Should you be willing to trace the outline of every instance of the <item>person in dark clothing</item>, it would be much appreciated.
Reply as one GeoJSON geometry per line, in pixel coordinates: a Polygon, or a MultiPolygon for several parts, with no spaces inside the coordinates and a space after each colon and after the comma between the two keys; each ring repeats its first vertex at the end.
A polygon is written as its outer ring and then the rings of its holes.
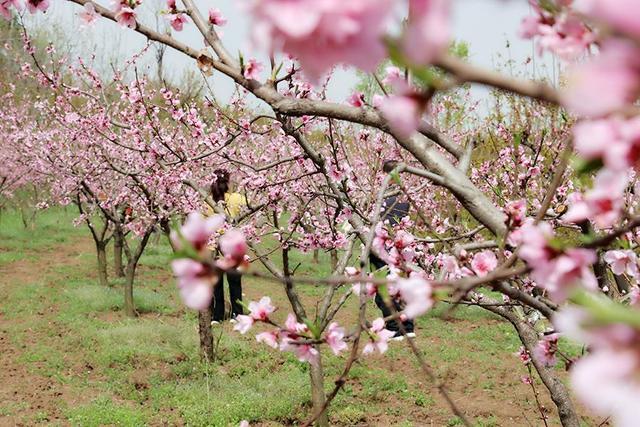
{"type": "MultiPolygon", "coordinates": [[[[241,274],[235,271],[228,271],[226,275],[229,288],[229,293],[231,304],[231,320],[234,321],[236,316],[243,313],[243,308],[240,302],[242,299],[242,295],[241,274]]],[[[218,278],[218,282],[214,288],[212,303],[212,319],[216,322],[221,322],[224,320],[225,312],[223,274],[218,278]]]]}
{"type": "MultiPolygon", "coordinates": [[[[229,290],[231,306],[231,321],[235,323],[235,317],[240,314],[243,314],[243,308],[241,304],[242,298],[241,274],[235,271],[229,271],[226,273],[229,290]]],[[[224,275],[220,275],[217,283],[214,289],[211,305],[212,315],[212,324],[223,322],[225,315],[224,286],[224,275]]],[[[230,174],[225,170],[219,169],[213,172],[216,177],[211,186],[211,193],[212,197],[215,202],[225,201],[228,196],[230,184],[230,174]]]]}
{"type": "MultiPolygon", "coordinates": [[[[401,219],[409,214],[410,204],[406,202],[402,202],[398,200],[397,196],[390,196],[385,198],[382,206],[381,219],[392,226],[397,225],[401,219]]],[[[392,315],[392,311],[384,301],[380,295],[376,292],[375,302],[385,318],[392,315]]],[[[395,339],[403,339],[403,334],[397,321],[395,320],[390,320],[386,322],[386,329],[396,332],[395,339]]],[[[374,254],[370,254],[369,260],[371,265],[375,266],[375,270],[381,269],[387,265],[385,262],[374,254]]],[[[401,324],[404,326],[404,332],[408,336],[415,337],[414,327],[414,323],[412,319],[408,319],[401,324]]],[[[383,171],[389,173],[397,166],[397,162],[393,161],[386,161],[383,166],[383,171]]],[[[402,311],[403,307],[398,301],[392,298],[392,303],[396,312],[402,311]]]]}

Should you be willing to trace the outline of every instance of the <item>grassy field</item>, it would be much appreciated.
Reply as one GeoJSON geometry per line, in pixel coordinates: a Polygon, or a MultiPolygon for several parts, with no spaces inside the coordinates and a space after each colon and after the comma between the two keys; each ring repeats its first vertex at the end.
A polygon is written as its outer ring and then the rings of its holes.
{"type": "MultiPolygon", "coordinates": [[[[181,307],[168,264],[171,252],[163,239],[153,242],[143,256],[135,289],[135,302],[141,317],[127,320],[122,311],[123,299],[121,283],[110,276],[112,287],[97,286],[93,245],[86,229],[72,227],[73,212],[54,208],[39,215],[35,231],[25,230],[16,215],[5,211],[0,219],[0,340],[2,371],[0,375],[0,425],[117,425],[124,426],[163,425],[218,426],[237,425],[243,418],[255,425],[291,425],[305,420],[311,413],[307,366],[288,354],[280,353],[255,342],[253,331],[242,337],[225,324],[213,330],[220,341],[215,362],[207,365],[200,362],[197,355],[196,314],[181,307]]],[[[451,319],[442,320],[443,306],[417,322],[418,344],[440,379],[446,383],[456,401],[477,426],[542,425],[531,389],[519,379],[528,372],[515,355],[520,343],[508,324],[477,308],[458,309],[451,319]]],[[[419,370],[404,343],[393,343],[387,355],[367,358],[355,364],[345,388],[330,409],[330,418],[333,425],[455,426],[461,424],[419,370]]],[[[246,278],[243,283],[246,301],[270,294],[282,308],[276,313],[279,320],[287,315],[284,292],[277,284],[246,278]]],[[[328,390],[339,375],[346,359],[323,353],[328,390]]],[[[320,273],[328,271],[328,257],[323,255],[317,266],[305,254],[295,254],[303,272],[320,273]]],[[[557,415],[542,386],[537,385],[552,425],[557,425],[557,415]]],[[[312,303],[323,290],[310,285],[301,289],[306,301],[312,303]]],[[[347,321],[354,316],[354,306],[349,304],[339,320],[347,321]]],[[[379,315],[374,306],[368,309],[370,319],[379,315]]]]}

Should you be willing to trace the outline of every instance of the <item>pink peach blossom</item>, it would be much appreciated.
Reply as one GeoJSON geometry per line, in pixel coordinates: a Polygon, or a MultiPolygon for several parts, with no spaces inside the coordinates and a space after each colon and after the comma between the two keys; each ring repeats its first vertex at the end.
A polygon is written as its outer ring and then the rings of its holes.
{"type": "Polygon", "coordinates": [[[420,101],[416,96],[410,95],[394,95],[385,99],[378,107],[383,116],[387,121],[391,130],[401,138],[407,138],[411,137],[418,127],[420,123],[423,112],[423,108],[420,101]]]}
{"type": "Polygon", "coordinates": [[[209,18],[209,22],[213,25],[219,26],[223,26],[227,23],[227,19],[225,18],[220,10],[216,8],[210,8],[208,14],[209,18]]]}
{"type": "Polygon", "coordinates": [[[455,256],[449,255],[443,255],[440,260],[440,263],[442,267],[443,272],[446,274],[445,278],[450,279],[456,279],[461,277],[461,271],[457,260],[455,256]]]}
{"type": "Polygon", "coordinates": [[[593,250],[575,248],[571,248],[561,255],[553,259],[549,264],[547,268],[537,268],[532,274],[532,278],[544,288],[548,290],[552,299],[558,302],[564,301],[567,297],[569,292],[579,286],[592,290],[598,289],[597,281],[595,276],[591,269],[591,265],[596,261],[596,256],[593,250]]]}
{"type": "Polygon", "coordinates": [[[521,245],[519,249],[519,256],[535,269],[537,267],[546,265],[554,254],[555,251],[549,246],[549,241],[554,235],[553,230],[549,224],[545,222],[534,224],[533,221],[527,221],[522,227],[512,234],[511,243],[515,245],[521,245]]]}
{"type": "Polygon", "coordinates": [[[601,416],[611,416],[615,425],[633,427],[637,422],[638,410],[640,403],[640,355],[637,345],[639,341],[640,331],[624,323],[603,324],[595,321],[586,309],[575,307],[567,307],[556,313],[552,321],[556,328],[565,335],[589,346],[589,352],[572,365],[571,378],[572,387],[578,398],[601,416]]]}
{"type": "Polygon", "coordinates": [[[253,3],[252,12],[255,20],[253,36],[254,40],[266,47],[275,47],[297,58],[300,62],[306,77],[317,83],[321,76],[337,64],[342,63],[355,66],[367,71],[373,71],[386,54],[382,38],[386,28],[386,23],[392,12],[395,0],[347,0],[343,1],[329,0],[262,0],[253,3]]]}
{"type": "Polygon", "coordinates": [[[243,334],[247,333],[251,328],[255,322],[254,318],[250,316],[246,315],[236,315],[236,323],[233,329],[243,334]]]}
{"type": "MultiPolygon", "coordinates": [[[[368,282],[366,282],[364,288],[364,292],[366,297],[372,297],[376,295],[377,291],[377,286],[372,283],[368,282]]],[[[352,286],[351,291],[352,289],[353,294],[359,296],[362,288],[362,284],[360,283],[354,283],[352,286]]]]}
{"type": "Polygon", "coordinates": [[[285,322],[285,327],[287,331],[295,335],[307,332],[309,328],[303,323],[298,323],[296,317],[293,313],[289,313],[287,318],[285,322]]]}
{"type": "Polygon", "coordinates": [[[78,15],[82,21],[84,27],[88,27],[93,26],[98,19],[100,15],[96,12],[94,4],[90,2],[84,4],[83,11],[79,12],[78,15]]]}
{"type": "Polygon", "coordinates": [[[320,354],[318,350],[309,344],[294,344],[293,347],[294,347],[293,351],[299,361],[303,362],[307,362],[315,366],[318,362],[320,354]]]}
{"type": "Polygon", "coordinates": [[[174,260],[171,264],[174,274],[178,280],[178,285],[181,296],[184,302],[188,307],[201,310],[209,306],[212,295],[213,284],[217,277],[211,272],[202,263],[186,258],[174,260]]]}
{"type": "Polygon", "coordinates": [[[364,106],[365,104],[364,96],[361,92],[355,91],[349,97],[347,101],[351,105],[359,108],[364,106]]]}
{"type": "Polygon", "coordinates": [[[417,65],[427,65],[433,61],[439,55],[446,50],[450,39],[449,6],[449,0],[410,0],[409,7],[409,15],[407,27],[402,37],[400,45],[404,53],[413,64],[417,65]]]}
{"type": "Polygon", "coordinates": [[[609,113],[635,101],[640,90],[640,70],[639,49],[630,42],[609,39],[602,45],[600,54],[585,63],[575,66],[569,71],[567,86],[562,95],[562,101],[567,108],[577,114],[589,117],[598,116],[609,113]]]}
{"type": "Polygon", "coordinates": [[[545,336],[540,340],[539,340],[534,350],[533,354],[536,359],[537,360],[547,366],[554,366],[556,363],[556,353],[558,349],[558,344],[559,334],[550,334],[545,336]]]}
{"type": "Polygon", "coordinates": [[[116,21],[123,27],[127,27],[135,30],[137,24],[136,19],[137,14],[135,10],[129,7],[122,7],[115,16],[116,21]]]}
{"type": "Polygon", "coordinates": [[[471,266],[473,271],[480,277],[484,277],[492,271],[497,267],[498,261],[495,255],[492,251],[487,250],[475,254],[471,262],[471,266]]]}
{"type": "Polygon", "coordinates": [[[409,318],[414,318],[427,312],[434,304],[432,284],[420,277],[411,277],[407,279],[398,279],[397,284],[398,291],[400,295],[405,302],[405,306],[402,312],[409,318]]]}
{"type": "Polygon", "coordinates": [[[624,207],[623,195],[628,183],[628,175],[624,172],[617,172],[606,169],[599,172],[595,179],[593,188],[585,193],[583,197],[579,198],[575,198],[568,211],[563,217],[563,220],[570,222],[579,222],[588,219],[592,220],[598,227],[603,228],[611,227],[617,223],[624,207]]]}
{"type": "Polygon", "coordinates": [[[385,323],[383,318],[377,318],[372,323],[369,333],[370,341],[364,346],[362,354],[366,355],[375,352],[376,350],[381,354],[385,353],[388,348],[388,342],[390,338],[394,336],[394,332],[389,330],[385,329],[385,323]]]}
{"type": "Polygon", "coordinates": [[[522,199],[521,200],[513,201],[506,204],[504,211],[507,216],[507,222],[509,226],[515,228],[519,227],[523,224],[526,217],[526,200],[522,199]]]}
{"type": "Polygon", "coordinates": [[[610,250],[605,253],[603,258],[610,266],[613,273],[617,275],[625,274],[625,273],[632,277],[637,278],[639,277],[639,272],[637,256],[632,250],[610,250]]]}
{"type": "Polygon", "coordinates": [[[529,364],[531,360],[530,354],[529,353],[527,349],[523,346],[521,346],[517,354],[519,357],[521,362],[525,365],[529,364]]]}
{"type": "Polygon", "coordinates": [[[26,4],[27,8],[31,14],[35,14],[39,11],[44,12],[49,8],[50,4],[49,5],[49,0],[26,0],[26,4]]]}
{"type": "Polygon", "coordinates": [[[249,303],[248,307],[250,311],[250,315],[254,320],[259,321],[266,321],[269,319],[269,315],[275,311],[275,307],[271,303],[271,298],[264,296],[257,302],[253,301],[249,303]]]}
{"type": "Polygon", "coordinates": [[[233,267],[240,265],[244,262],[248,247],[244,235],[240,230],[234,229],[230,229],[222,235],[219,241],[220,249],[226,260],[230,262],[230,266],[233,267]]]}
{"type": "MultiPolygon", "coordinates": [[[[391,87],[395,93],[405,93],[409,91],[410,87],[407,82],[405,78],[404,73],[398,67],[394,66],[388,66],[385,70],[385,76],[382,82],[383,84],[391,86],[391,87]]],[[[380,105],[375,103],[374,102],[374,106],[378,107],[380,105]]],[[[380,102],[385,99],[382,97],[380,102]]]]}
{"type": "Polygon", "coordinates": [[[582,121],[573,126],[574,145],[577,152],[586,159],[601,159],[607,168],[618,171],[635,166],[640,158],[640,118],[633,118],[626,120],[616,117],[611,117],[606,119],[582,121]]]}
{"type": "Polygon", "coordinates": [[[255,59],[250,59],[245,65],[244,74],[243,72],[244,78],[257,80],[261,71],[263,70],[263,65],[255,59]]]}
{"type": "Polygon", "coordinates": [[[637,18],[640,14],[640,3],[634,0],[578,0],[576,6],[577,9],[586,14],[613,27],[636,37],[640,37],[640,23],[637,18]]]}
{"type": "Polygon", "coordinates": [[[325,340],[335,355],[338,355],[348,347],[346,342],[344,340],[345,333],[345,329],[338,326],[337,322],[333,322],[328,326],[325,340]]]}
{"type": "Polygon", "coordinates": [[[560,57],[567,60],[571,60],[586,52],[588,48],[595,40],[595,36],[592,32],[573,11],[568,9],[555,14],[553,14],[539,7],[536,2],[530,2],[534,7],[536,15],[527,17],[522,21],[519,33],[521,37],[529,39],[537,37],[538,41],[537,46],[539,55],[546,50],[554,53],[560,57]]]}
{"type": "Polygon", "coordinates": [[[621,427],[632,427],[637,425],[638,417],[638,408],[640,408],[640,383],[637,379],[640,372],[640,360],[636,351],[623,351],[611,349],[603,349],[592,353],[576,362],[571,372],[571,379],[572,387],[578,398],[599,414],[603,416],[611,416],[614,424],[621,427]]]}
{"type": "Polygon", "coordinates": [[[175,14],[171,14],[167,16],[167,20],[168,20],[172,28],[176,31],[182,31],[184,27],[184,25],[187,21],[185,14],[181,13],[177,13],[175,14]]]}
{"type": "Polygon", "coordinates": [[[272,332],[268,331],[270,332],[263,332],[256,335],[256,340],[257,342],[261,342],[275,349],[279,348],[278,347],[278,341],[279,335],[277,331],[276,332],[272,332]]]}
{"type": "Polygon", "coordinates": [[[186,241],[193,245],[195,249],[199,251],[205,248],[210,239],[224,224],[224,215],[215,215],[205,219],[200,213],[193,212],[188,215],[187,219],[179,231],[186,241]]]}

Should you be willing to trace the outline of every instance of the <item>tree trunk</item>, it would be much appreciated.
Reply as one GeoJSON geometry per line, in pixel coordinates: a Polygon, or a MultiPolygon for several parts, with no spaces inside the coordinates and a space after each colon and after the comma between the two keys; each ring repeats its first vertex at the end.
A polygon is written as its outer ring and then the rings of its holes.
{"type": "Polygon", "coordinates": [[[125,276],[123,265],[123,243],[122,239],[123,239],[122,233],[117,230],[114,234],[114,268],[116,277],[120,277],[120,278],[125,276]]]}
{"type": "Polygon", "coordinates": [[[334,249],[330,251],[331,261],[332,271],[335,271],[338,263],[338,255],[337,250],[334,249]]]}
{"type": "MultiPolygon", "coordinates": [[[[553,368],[549,368],[535,358],[535,357],[531,357],[532,362],[541,379],[550,393],[551,398],[556,405],[561,423],[565,427],[580,427],[580,420],[573,406],[568,390],[555,373],[553,368]]],[[[532,355],[538,340],[538,335],[530,326],[520,323],[519,325],[515,325],[522,342],[532,355]]]]}
{"type": "Polygon", "coordinates": [[[310,364],[310,372],[311,386],[313,410],[313,414],[317,414],[324,408],[324,412],[322,414],[316,421],[316,426],[325,427],[329,426],[329,421],[326,407],[325,409],[326,397],[324,386],[324,378],[321,355],[319,355],[317,365],[310,364]]]}
{"type": "Polygon", "coordinates": [[[108,286],[107,266],[106,245],[104,242],[95,241],[96,247],[97,259],[98,277],[100,286],[108,286]]]}
{"type": "Polygon", "coordinates": [[[313,252],[313,263],[315,264],[319,264],[319,250],[317,249],[316,248],[313,252]]]}
{"type": "Polygon", "coordinates": [[[28,229],[29,227],[29,225],[27,215],[25,212],[25,208],[22,206],[20,206],[21,219],[24,229],[28,229]]]}
{"type": "Polygon", "coordinates": [[[125,312],[127,316],[132,317],[137,316],[134,303],[133,294],[133,287],[136,269],[139,261],[151,235],[151,231],[149,228],[143,236],[133,254],[124,238],[121,242],[127,258],[127,263],[125,273],[125,284],[124,288],[125,296],[125,312]]]}
{"type": "Polygon", "coordinates": [[[124,287],[125,307],[125,314],[129,317],[136,317],[137,313],[136,314],[133,296],[133,285],[135,274],[136,264],[129,263],[126,268],[125,283],[124,287]]]}
{"type": "Polygon", "coordinates": [[[212,313],[210,308],[203,310],[198,313],[199,330],[200,348],[200,354],[203,361],[208,362],[212,362],[214,357],[213,338],[211,327],[212,313]]]}
{"type": "MultiPolygon", "coordinates": [[[[580,420],[575,410],[569,393],[566,387],[557,376],[552,367],[550,368],[540,363],[535,357],[531,357],[532,363],[544,384],[549,392],[550,396],[557,408],[561,424],[565,427],[580,427],[580,420]]],[[[521,341],[530,354],[534,354],[533,353],[538,341],[538,333],[528,324],[523,321],[511,310],[497,306],[482,306],[486,309],[500,315],[511,323],[515,328],[521,341]]],[[[492,299],[485,297],[483,302],[490,303],[496,303],[492,299]]]]}

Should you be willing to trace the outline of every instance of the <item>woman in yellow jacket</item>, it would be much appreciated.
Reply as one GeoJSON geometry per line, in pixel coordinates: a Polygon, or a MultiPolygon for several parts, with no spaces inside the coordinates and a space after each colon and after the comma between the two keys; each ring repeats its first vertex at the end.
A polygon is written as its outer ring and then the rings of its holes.
{"type": "MultiPolygon", "coordinates": [[[[219,169],[214,171],[215,179],[211,185],[211,192],[213,200],[217,203],[223,202],[226,215],[232,219],[237,218],[243,208],[247,204],[246,199],[242,194],[235,192],[230,192],[230,173],[225,170],[219,169]]],[[[242,298],[241,275],[233,270],[227,273],[227,280],[229,287],[231,306],[231,321],[234,322],[236,316],[243,313],[243,309],[241,304],[242,298]]],[[[214,294],[211,307],[213,315],[213,323],[223,322],[225,311],[223,281],[222,275],[214,289],[214,294]]],[[[210,208],[210,214],[213,214],[213,209],[210,208]]]]}

